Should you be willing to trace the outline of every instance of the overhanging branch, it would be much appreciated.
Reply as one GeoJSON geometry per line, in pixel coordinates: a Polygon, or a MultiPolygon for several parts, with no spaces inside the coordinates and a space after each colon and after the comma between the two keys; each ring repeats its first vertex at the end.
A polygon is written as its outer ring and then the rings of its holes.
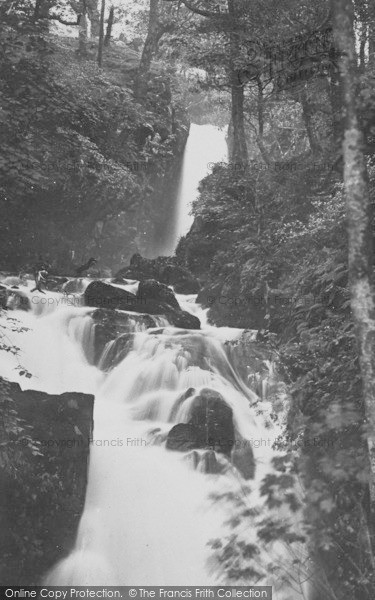
{"type": "MultiPolygon", "coordinates": [[[[210,18],[227,18],[228,13],[224,12],[220,10],[216,11],[210,11],[199,7],[194,5],[190,0],[180,0],[183,5],[191,11],[198,15],[210,18]]],[[[168,2],[173,2],[177,0],[162,0],[168,2]]]]}
{"type": "Polygon", "coordinates": [[[81,15],[79,14],[76,21],[68,21],[64,19],[60,16],[56,15],[50,15],[46,18],[49,20],[55,20],[67,26],[75,26],[79,25],[81,15]]]}

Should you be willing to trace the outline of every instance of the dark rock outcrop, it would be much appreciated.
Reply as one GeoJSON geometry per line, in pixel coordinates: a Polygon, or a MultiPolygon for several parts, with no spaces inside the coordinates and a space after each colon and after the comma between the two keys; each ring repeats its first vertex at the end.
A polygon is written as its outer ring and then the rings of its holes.
{"type": "Polygon", "coordinates": [[[172,428],[168,434],[166,445],[166,449],[177,451],[184,452],[202,447],[202,443],[200,431],[197,427],[190,423],[187,424],[179,423],[172,428]]]}
{"type": "Polygon", "coordinates": [[[197,294],[200,289],[200,285],[197,279],[185,268],[177,265],[167,264],[161,272],[161,281],[169,285],[173,285],[175,292],[181,294],[197,294]]]}
{"type": "MultiPolygon", "coordinates": [[[[100,281],[94,281],[87,286],[84,295],[86,305],[100,308],[111,309],[115,309],[152,315],[161,315],[165,316],[169,323],[174,326],[185,329],[200,329],[200,322],[198,318],[185,311],[181,310],[173,295],[175,305],[168,304],[173,300],[168,296],[168,302],[153,297],[159,287],[151,285],[147,288],[152,290],[151,295],[143,296],[132,294],[126,290],[109,285],[100,281]]],[[[174,294],[169,289],[168,293],[174,294]]]]}
{"type": "Polygon", "coordinates": [[[93,419],[93,397],[85,394],[69,393],[55,396],[35,391],[22,391],[18,384],[10,383],[0,379],[0,402],[3,418],[0,425],[1,439],[6,442],[2,455],[0,474],[0,514],[1,540],[0,579],[3,585],[37,585],[41,583],[44,573],[72,549],[84,504],[87,479],[87,466],[93,419]]]}
{"type": "Polygon", "coordinates": [[[232,410],[226,403],[222,396],[217,392],[205,387],[193,401],[190,414],[190,419],[188,423],[175,425],[168,434],[167,443],[166,448],[182,451],[193,449],[200,449],[209,448],[223,454],[229,456],[233,446],[235,437],[233,422],[233,415],[232,410]]]}
{"type": "Polygon", "coordinates": [[[135,279],[141,281],[148,279],[154,279],[164,284],[173,286],[176,293],[187,294],[194,294],[199,292],[200,285],[197,279],[185,268],[175,263],[174,257],[159,257],[155,259],[148,259],[144,258],[139,254],[134,254],[131,259],[129,266],[122,269],[117,273],[116,277],[122,277],[128,279],[135,279]]]}
{"type": "MultiPolygon", "coordinates": [[[[220,473],[225,471],[226,458],[241,474],[246,479],[254,478],[255,468],[254,457],[250,443],[235,432],[233,421],[233,411],[227,404],[221,394],[209,388],[204,388],[192,402],[189,423],[178,423],[169,431],[166,442],[166,448],[175,451],[191,453],[190,457],[194,466],[207,473],[220,473]],[[206,450],[203,454],[190,452],[199,450],[206,450]]],[[[175,417],[177,410],[185,400],[194,394],[194,388],[189,388],[176,402],[175,409],[171,417],[175,417]]]]}
{"type": "Polygon", "coordinates": [[[90,283],[87,287],[84,293],[85,302],[87,306],[109,309],[117,309],[126,311],[147,312],[141,310],[141,303],[134,294],[132,294],[123,289],[112,286],[101,281],[97,280],[90,283]]]}
{"type": "Polygon", "coordinates": [[[166,313],[167,318],[172,325],[179,328],[184,329],[200,329],[200,321],[197,317],[186,311],[173,311],[173,314],[170,310],[170,312],[166,313]]]}
{"type": "Polygon", "coordinates": [[[182,310],[173,292],[166,284],[160,283],[154,279],[148,279],[143,281],[140,281],[137,294],[137,298],[141,300],[145,297],[148,301],[150,300],[164,304],[164,303],[178,310],[182,310]]]}
{"type": "Polygon", "coordinates": [[[201,447],[209,447],[218,452],[229,456],[234,444],[235,436],[233,421],[233,411],[227,404],[220,393],[205,387],[193,401],[191,408],[191,412],[190,423],[197,427],[200,433],[201,447]]]}

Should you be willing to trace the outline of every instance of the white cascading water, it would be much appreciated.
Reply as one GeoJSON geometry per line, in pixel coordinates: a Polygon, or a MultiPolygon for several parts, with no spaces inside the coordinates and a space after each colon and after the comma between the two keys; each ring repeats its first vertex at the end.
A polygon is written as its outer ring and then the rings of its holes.
{"type": "MultiPolygon", "coordinates": [[[[271,444],[280,433],[270,418],[270,405],[257,399],[240,378],[229,361],[222,342],[226,329],[208,327],[196,332],[167,327],[139,331],[140,327],[130,323],[129,331],[134,333],[132,349],[124,359],[106,373],[92,365],[95,326],[90,314],[94,309],[81,306],[80,295],[70,296],[70,307],[64,294],[48,292],[44,296],[19,288],[31,299],[32,312],[16,310],[9,313],[18,325],[29,329],[22,332],[9,332],[12,342],[20,348],[18,357],[6,354],[1,364],[0,374],[10,379],[17,379],[17,360],[33,375],[30,379],[20,378],[26,387],[53,393],[79,391],[95,394],[93,439],[91,445],[86,501],[74,550],[47,575],[44,583],[51,585],[204,585],[230,582],[215,562],[208,542],[228,534],[225,523],[230,516],[227,503],[213,500],[213,495],[228,492],[249,508],[260,507],[259,518],[268,514],[258,490],[265,474],[273,471],[271,461],[275,453],[271,444]],[[174,424],[189,422],[192,402],[203,388],[218,391],[233,411],[235,437],[252,446],[256,465],[255,478],[247,483],[236,468],[222,455],[216,455],[222,474],[206,474],[207,450],[177,452],[166,449],[166,436],[174,424]],[[183,402],[180,395],[194,387],[194,393],[183,402]],[[268,440],[268,444],[257,447],[256,440],[268,440]]],[[[276,600],[296,600],[303,597],[284,583],[277,583],[268,572],[268,565],[273,557],[282,562],[284,549],[274,544],[272,549],[263,548],[260,557],[262,577],[258,584],[273,585],[276,600]]],[[[178,296],[184,309],[190,309],[204,320],[204,311],[192,303],[193,297],[178,296]]],[[[245,542],[256,542],[256,515],[253,526],[239,530],[245,542]]],[[[2,320],[1,326],[9,326],[8,320],[2,320]]],[[[255,584],[245,580],[236,584],[255,584]]]]}
{"type": "Polygon", "coordinates": [[[193,201],[198,197],[198,187],[201,180],[211,172],[214,163],[227,161],[228,150],[226,140],[227,128],[220,128],[213,125],[198,125],[192,122],[184,153],[180,183],[176,201],[175,221],[164,242],[161,254],[166,256],[174,254],[179,238],[187,234],[193,222],[193,217],[190,213],[193,201]]]}

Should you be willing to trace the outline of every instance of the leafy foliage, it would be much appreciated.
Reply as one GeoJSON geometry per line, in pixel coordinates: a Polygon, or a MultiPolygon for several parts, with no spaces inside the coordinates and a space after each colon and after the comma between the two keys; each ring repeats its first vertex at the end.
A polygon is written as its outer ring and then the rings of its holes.
{"type": "MultiPolygon", "coordinates": [[[[346,229],[341,160],[336,144],[336,101],[322,81],[312,80],[305,85],[309,114],[298,89],[288,89],[275,97],[264,86],[262,99],[248,89],[246,112],[248,144],[251,158],[247,165],[217,166],[201,184],[200,195],[193,208],[196,223],[188,235],[180,241],[176,254],[201,280],[204,288],[198,298],[209,309],[209,319],[216,324],[258,329],[266,340],[269,331],[276,335],[279,369],[289,388],[290,402],[285,433],[278,447],[286,453],[275,465],[275,473],[264,479],[262,492],[270,509],[303,516],[303,531],[299,532],[276,518],[255,525],[245,510],[232,504],[234,530],[227,539],[232,551],[229,558],[227,544],[215,549],[220,564],[228,573],[233,565],[253,568],[253,558],[242,557],[239,537],[235,535],[237,522],[242,527],[256,527],[258,547],[279,541],[291,548],[306,538],[317,569],[315,579],[322,582],[321,595],[328,598],[342,597],[371,598],[375,588],[372,565],[373,549],[367,537],[372,530],[368,491],[369,475],[366,441],[367,425],[361,400],[361,387],[356,340],[351,317],[348,282],[346,229]],[[316,139],[312,141],[308,126],[312,123],[316,139]],[[263,132],[260,131],[259,105],[262,109],[263,132]]],[[[374,177],[372,131],[374,98],[373,63],[368,64],[361,94],[361,110],[369,131],[367,151],[371,194],[374,199],[374,177]]],[[[304,559],[297,556],[296,568],[304,570],[304,559]]]]}
{"type": "Polygon", "coordinates": [[[121,62],[125,63],[126,51],[114,48],[108,51],[108,67],[102,70],[96,68],[95,53],[83,59],[75,53],[70,39],[49,34],[43,21],[35,22],[27,10],[15,15],[10,6],[0,33],[1,52],[0,57],[0,96],[2,107],[0,118],[2,145],[0,156],[0,209],[3,215],[1,230],[1,252],[4,266],[18,268],[33,259],[37,253],[48,254],[54,247],[54,256],[50,256],[50,262],[61,269],[67,268],[72,250],[78,256],[85,256],[99,247],[103,266],[112,262],[114,254],[119,265],[123,254],[130,256],[136,245],[137,225],[144,212],[151,213],[145,228],[152,234],[151,220],[158,209],[156,188],[174,161],[177,144],[171,121],[169,83],[161,74],[151,76],[149,92],[140,104],[134,101],[132,90],[134,70],[121,71],[121,62]],[[101,240],[100,231],[116,224],[118,218],[126,212],[121,248],[111,243],[109,237],[101,240]],[[153,138],[147,147],[146,141],[148,136],[153,138]]]}

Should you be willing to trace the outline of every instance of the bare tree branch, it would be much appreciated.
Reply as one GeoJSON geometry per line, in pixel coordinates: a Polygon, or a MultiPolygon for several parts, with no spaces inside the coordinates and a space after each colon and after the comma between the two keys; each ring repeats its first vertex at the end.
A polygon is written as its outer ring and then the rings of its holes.
{"type": "MultiPolygon", "coordinates": [[[[211,18],[227,18],[228,14],[227,12],[219,11],[221,10],[215,11],[210,11],[196,6],[189,0],[181,0],[181,3],[185,5],[188,9],[196,14],[206,17],[211,18]]],[[[174,2],[177,0],[162,0],[168,2],[174,2]]]]}
{"type": "Polygon", "coordinates": [[[80,21],[81,15],[77,15],[77,20],[75,21],[68,21],[62,18],[61,16],[57,15],[48,15],[47,19],[50,20],[55,20],[67,26],[78,26],[80,21]]]}

